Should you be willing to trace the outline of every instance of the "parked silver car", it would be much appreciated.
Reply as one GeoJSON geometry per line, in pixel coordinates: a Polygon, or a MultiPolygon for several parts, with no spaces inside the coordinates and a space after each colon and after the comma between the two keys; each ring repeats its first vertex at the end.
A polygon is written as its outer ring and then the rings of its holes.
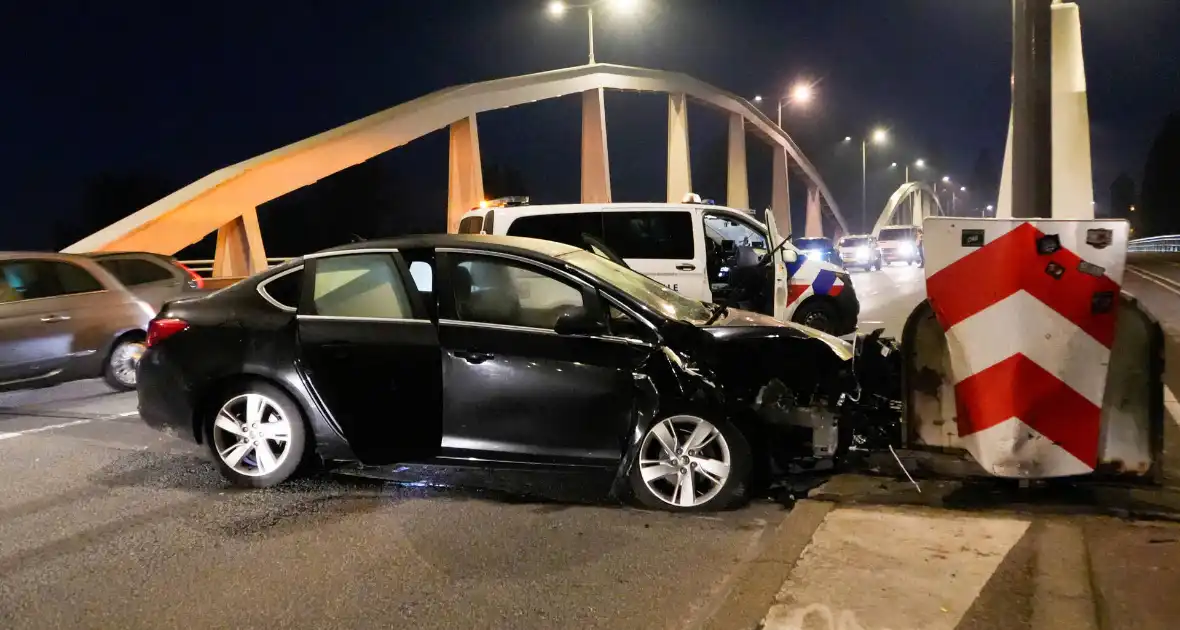
{"type": "Polygon", "coordinates": [[[103,252],[85,254],[95,260],[137,296],[152,306],[155,311],[159,310],[166,301],[183,297],[189,297],[204,292],[204,280],[198,275],[170,256],[145,252],[103,252]]]}
{"type": "Polygon", "coordinates": [[[137,297],[94,260],[87,257],[61,254],[0,252],[0,391],[51,386],[62,382],[102,376],[115,390],[135,389],[137,364],[145,346],[147,325],[156,312],[148,303],[137,297]]]}

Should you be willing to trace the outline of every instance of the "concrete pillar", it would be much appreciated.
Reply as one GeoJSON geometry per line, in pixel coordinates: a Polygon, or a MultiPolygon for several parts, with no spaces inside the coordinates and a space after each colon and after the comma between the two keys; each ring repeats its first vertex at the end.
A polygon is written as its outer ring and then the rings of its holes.
{"type": "Polygon", "coordinates": [[[781,236],[785,237],[792,232],[789,193],[789,160],[785,148],[777,147],[774,151],[772,182],[772,197],[771,210],[781,236]]]}
{"type": "Polygon", "coordinates": [[[749,196],[746,142],[746,137],[744,124],[745,120],[743,115],[738,113],[731,113],[729,117],[727,172],[727,193],[726,204],[730,207],[742,209],[750,209],[749,196]]]}
{"type": "Polygon", "coordinates": [[[611,203],[611,188],[603,88],[599,88],[582,92],[581,203],[611,203]]]}
{"type": "Polygon", "coordinates": [[[219,228],[217,232],[217,238],[212,275],[216,277],[235,277],[248,276],[267,269],[266,255],[255,208],[249,208],[239,216],[219,228]]]}
{"type": "MultiPolygon", "coordinates": [[[[1087,92],[1081,34],[1079,9],[1075,3],[1053,4],[1051,9],[1052,127],[1052,218],[1075,219],[1093,219],[1094,193],[1091,166],[1091,150],[1087,92]]],[[[1013,122],[1010,118],[996,214],[996,218],[1012,218],[1012,198],[1013,122]]]]}
{"type": "Polygon", "coordinates": [[[819,188],[815,186],[809,186],[807,192],[805,236],[809,238],[814,237],[820,237],[824,236],[823,232],[822,213],[819,188]]]}
{"type": "Polygon", "coordinates": [[[668,101],[667,178],[667,201],[672,204],[681,202],[685,194],[692,192],[690,152],[689,147],[687,99],[684,94],[669,94],[668,101]]]}
{"type": "Polygon", "coordinates": [[[484,200],[482,173],[476,117],[473,115],[450,124],[449,171],[447,225],[447,233],[456,233],[462,214],[476,207],[484,200]]]}

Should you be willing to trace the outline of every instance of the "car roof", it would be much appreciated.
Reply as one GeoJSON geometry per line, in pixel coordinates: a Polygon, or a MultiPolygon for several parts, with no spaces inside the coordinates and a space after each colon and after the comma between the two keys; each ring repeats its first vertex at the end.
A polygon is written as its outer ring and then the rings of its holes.
{"type": "Polygon", "coordinates": [[[697,208],[709,211],[733,212],[753,220],[752,212],[725,206],[704,204],[657,202],[639,202],[635,203],[619,202],[605,203],[541,204],[530,204],[500,207],[474,208],[464,213],[463,217],[475,214],[482,215],[489,211],[495,211],[496,215],[509,214],[526,214],[539,211],[549,214],[589,212],[610,212],[636,210],[673,211],[697,208]]]}
{"type": "Polygon", "coordinates": [[[311,258],[343,252],[388,249],[443,248],[449,247],[478,249],[506,253],[531,253],[556,258],[581,250],[573,246],[546,240],[522,237],[485,235],[479,234],[429,234],[370,240],[335,247],[309,254],[304,258],[311,258]]]}
{"type": "Polygon", "coordinates": [[[0,261],[37,259],[71,261],[88,260],[87,256],[54,252],[16,251],[0,251],[0,261]]]}
{"type": "Polygon", "coordinates": [[[81,254],[80,255],[96,259],[101,258],[106,258],[120,256],[147,256],[157,258],[173,258],[169,255],[143,251],[102,251],[100,252],[92,252],[81,254]]]}

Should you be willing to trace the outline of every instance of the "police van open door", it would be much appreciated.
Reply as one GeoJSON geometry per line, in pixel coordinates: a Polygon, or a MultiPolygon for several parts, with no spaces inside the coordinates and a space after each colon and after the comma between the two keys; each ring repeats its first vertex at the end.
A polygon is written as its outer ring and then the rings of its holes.
{"type": "Polygon", "coordinates": [[[769,262],[774,268],[773,281],[773,316],[777,321],[788,322],[787,306],[789,273],[787,263],[796,261],[798,254],[785,241],[784,237],[780,235],[772,212],[768,209],[765,215],[768,232],[768,241],[773,250],[773,260],[769,262]]]}

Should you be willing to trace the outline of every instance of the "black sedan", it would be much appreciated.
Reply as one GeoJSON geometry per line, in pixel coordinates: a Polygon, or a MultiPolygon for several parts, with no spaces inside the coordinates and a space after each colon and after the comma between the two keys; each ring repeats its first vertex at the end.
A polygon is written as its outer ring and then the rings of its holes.
{"type": "Polygon", "coordinates": [[[744,498],[755,481],[793,462],[828,456],[836,449],[836,424],[856,390],[852,345],[802,326],[785,325],[765,316],[688,299],[653,280],[585,250],[535,239],[470,235],[436,235],[359,243],[307,255],[209,296],[170,302],[152,322],[139,371],[139,410],[144,422],[206,445],[223,475],[238,486],[268,487],[286,480],[304,461],[359,461],[370,466],[414,462],[608,469],[616,472],[614,489],[649,507],[676,510],[720,509],[744,498]]]}

